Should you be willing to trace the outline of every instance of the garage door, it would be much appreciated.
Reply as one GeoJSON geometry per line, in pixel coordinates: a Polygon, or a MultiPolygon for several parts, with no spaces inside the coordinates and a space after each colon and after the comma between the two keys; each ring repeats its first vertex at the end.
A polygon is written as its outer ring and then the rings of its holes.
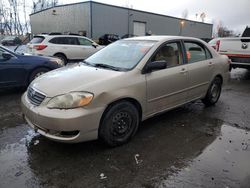
{"type": "Polygon", "coordinates": [[[146,28],[146,23],[138,22],[134,22],[133,27],[134,31],[133,34],[137,36],[145,36],[146,28]]]}

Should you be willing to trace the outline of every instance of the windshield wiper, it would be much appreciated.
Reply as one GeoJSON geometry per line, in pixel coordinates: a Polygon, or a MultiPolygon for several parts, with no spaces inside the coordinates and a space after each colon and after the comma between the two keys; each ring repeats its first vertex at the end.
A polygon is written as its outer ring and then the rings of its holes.
{"type": "Polygon", "coordinates": [[[83,63],[90,66],[94,67],[96,66],[84,60],[79,63],[83,63]]]}
{"type": "Polygon", "coordinates": [[[115,67],[110,65],[98,63],[99,64],[94,64],[95,67],[98,67],[105,68],[117,71],[121,71],[123,69],[121,68],[115,67]]]}

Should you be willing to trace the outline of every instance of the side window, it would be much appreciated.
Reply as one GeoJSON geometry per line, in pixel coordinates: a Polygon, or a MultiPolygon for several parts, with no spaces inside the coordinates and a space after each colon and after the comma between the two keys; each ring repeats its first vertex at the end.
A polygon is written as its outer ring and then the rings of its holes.
{"type": "Polygon", "coordinates": [[[57,38],[52,38],[49,42],[53,44],[62,44],[60,42],[60,38],[56,37],[57,38]]]}
{"type": "Polygon", "coordinates": [[[188,63],[192,63],[200,61],[203,61],[207,59],[211,59],[212,57],[212,56],[208,49],[205,48],[202,44],[194,42],[184,42],[186,50],[187,55],[188,63]]]}
{"type": "Polygon", "coordinates": [[[167,63],[167,67],[172,67],[177,66],[183,64],[182,52],[181,51],[181,46],[179,42],[171,42],[173,43],[168,43],[161,47],[153,57],[152,59],[152,63],[154,61],[158,61],[165,60],[167,63]]]}
{"type": "Polygon", "coordinates": [[[70,45],[78,45],[78,41],[76,37],[65,37],[65,44],[70,45]]]}
{"type": "Polygon", "coordinates": [[[84,38],[78,38],[79,44],[79,45],[90,46],[92,45],[92,42],[84,38]]]}

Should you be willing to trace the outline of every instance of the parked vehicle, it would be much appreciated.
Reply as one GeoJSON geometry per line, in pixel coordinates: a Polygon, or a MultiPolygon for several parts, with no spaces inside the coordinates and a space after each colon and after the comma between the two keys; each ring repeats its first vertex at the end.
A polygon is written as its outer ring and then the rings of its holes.
{"type": "Polygon", "coordinates": [[[121,38],[117,35],[113,34],[106,34],[102,36],[99,38],[99,44],[102,45],[107,45],[116,41],[120,39],[121,38]]]}
{"type": "Polygon", "coordinates": [[[20,38],[16,36],[8,36],[4,38],[1,42],[2,45],[5,46],[13,46],[20,45],[22,42],[20,38]]]}
{"type": "Polygon", "coordinates": [[[242,35],[242,37],[226,38],[216,38],[209,42],[210,45],[217,51],[221,54],[224,55],[226,55],[232,60],[230,69],[239,67],[240,68],[245,68],[250,69],[250,28],[246,28],[246,29],[242,35]]]}
{"type": "Polygon", "coordinates": [[[4,47],[0,46],[0,88],[21,87],[27,87],[32,80],[38,77],[44,73],[49,71],[60,67],[61,60],[54,58],[41,57],[37,56],[24,55],[16,53],[13,52],[4,47]]]}
{"type": "Polygon", "coordinates": [[[89,38],[80,36],[72,35],[36,35],[30,42],[27,46],[28,46],[27,50],[28,49],[27,53],[34,54],[34,55],[53,56],[58,58],[62,60],[63,64],[67,64],[70,61],[80,61],[85,59],[93,54],[102,48],[103,48],[89,38]]]}
{"type": "Polygon", "coordinates": [[[130,34],[126,34],[122,36],[121,39],[129,38],[136,37],[136,35],[130,34]]]}
{"type": "Polygon", "coordinates": [[[198,39],[186,37],[170,36],[150,36],[148,37],[137,37],[118,41],[101,50],[90,57],[80,64],[69,68],[67,67],[48,73],[33,81],[29,88],[22,97],[22,109],[25,118],[29,125],[43,135],[50,139],[62,142],[75,143],[99,138],[110,146],[115,146],[126,143],[136,133],[140,121],[195,100],[202,99],[203,103],[208,106],[216,103],[220,97],[222,85],[228,81],[229,71],[228,57],[220,55],[206,43],[198,39]]]}

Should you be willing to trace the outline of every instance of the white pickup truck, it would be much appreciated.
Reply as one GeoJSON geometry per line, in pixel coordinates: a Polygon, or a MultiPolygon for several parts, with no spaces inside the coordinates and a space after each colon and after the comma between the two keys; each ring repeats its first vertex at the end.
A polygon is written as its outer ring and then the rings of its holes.
{"type": "Polygon", "coordinates": [[[222,55],[226,55],[230,58],[231,62],[231,66],[230,69],[239,67],[240,68],[245,68],[250,69],[250,29],[248,26],[243,33],[242,37],[226,38],[216,38],[210,41],[209,44],[217,51],[222,55]]]}

